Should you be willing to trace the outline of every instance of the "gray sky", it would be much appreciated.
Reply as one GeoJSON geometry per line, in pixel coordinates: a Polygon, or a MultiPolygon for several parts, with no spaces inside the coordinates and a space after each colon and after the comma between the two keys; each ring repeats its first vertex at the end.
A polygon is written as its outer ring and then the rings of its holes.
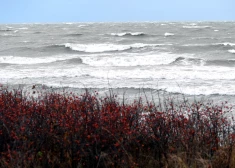
{"type": "Polygon", "coordinates": [[[110,0],[1,0],[0,13],[0,23],[14,23],[55,22],[111,22],[134,21],[235,21],[235,0],[118,0],[114,1],[110,0]]]}

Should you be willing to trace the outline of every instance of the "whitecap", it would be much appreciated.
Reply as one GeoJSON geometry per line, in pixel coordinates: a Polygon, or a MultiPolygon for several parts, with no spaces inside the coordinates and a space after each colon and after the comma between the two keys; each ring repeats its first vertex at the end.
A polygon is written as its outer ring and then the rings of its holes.
{"type": "Polygon", "coordinates": [[[11,36],[15,36],[13,34],[3,33],[5,34],[0,35],[4,37],[5,36],[6,37],[11,36]]]}
{"type": "Polygon", "coordinates": [[[231,46],[235,46],[235,43],[225,42],[223,43],[218,43],[218,45],[231,46]]]}
{"type": "Polygon", "coordinates": [[[20,30],[28,30],[28,27],[20,27],[22,28],[17,28],[20,30]]]}
{"type": "Polygon", "coordinates": [[[235,49],[230,49],[232,50],[228,50],[229,53],[235,54],[235,49]]]}
{"type": "Polygon", "coordinates": [[[168,36],[174,36],[174,34],[173,33],[169,33],[167,32],[163,35],[167,37],[168,36]]]}
{"type": "Polygon", "coordinates": [[[220,30],[215,30],[213,31],[218,32],[220,30]]]}
{"type": "Polygon", "coordinates": [[[77,44],[67,43],[66,42],[65,47],[70,48],[73,50],[78,51],[92,53],[98,52],[113,51],[122,51],[126,50],[131,49],[131,46],[127,45],[123,45],[107,44],[77,44]]]}
{"type": "Polygon", "coordinates": [[[125,32],[121,33],[111,33],[112,36],[119,36],[120,37],[128,35],[135,36],[137,36],[146,35],[142,32],[125,32]]]}
{"type": "Polygon", "coordinates": [[[86,25],[78,25],[77,27],[81,28],[82,27],[86,27],[86,25]]]}

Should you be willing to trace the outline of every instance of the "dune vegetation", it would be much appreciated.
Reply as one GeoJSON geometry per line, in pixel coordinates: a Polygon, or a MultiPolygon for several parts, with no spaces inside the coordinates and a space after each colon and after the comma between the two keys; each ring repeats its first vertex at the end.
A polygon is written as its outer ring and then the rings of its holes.
{"type": "Polygon", "coordinates": [[[178,102],[171,98],[167,98],[160,103],[149,101],[143,102],[142,98],[137,99],[130,103],[118,100],[116,96],[110,92],[110,95],[101,98],[97,92],[91,93],[87,91],[81,95],[77,95],[73,93],[60,93],[50,92],[42,94],[36,98],[26,94],[21,90],[9,90],[2,87],[0,93],[0,168],[33,167],[44,167],[99,168],[111,167],[118,168],[160,168],[164,167],[169,168],[210,168],[235,167],[235,151],[234,144],[235,140],[234,125],[234,120],[231,116],[232,107],[225,102],[218,105],[209,102],[194,102],[190,103],[186,101],[178,102]]]}

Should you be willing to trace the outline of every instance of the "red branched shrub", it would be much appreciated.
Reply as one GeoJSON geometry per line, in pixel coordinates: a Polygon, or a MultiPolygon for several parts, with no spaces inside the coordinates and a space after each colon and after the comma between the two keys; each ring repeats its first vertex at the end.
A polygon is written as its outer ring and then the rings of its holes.
{"type": "MultiPolygon", "coordinates": [[[[178,164],[185,165],[189,167],[193,165],[199,166],[203,163],[212,167],[213,165],[216,152],[225,148],[231,150],[226,150],[229,158],[233,158],[234,132],[233,119],[226,118],[226,113],[230,112],[231,108],[225,103],[219,106],[208,103],[198,102],[190,104],[184,103],[176,104],[171,100],[166,100],[163,107],[150,102],[144,105],[141,100],[135,101],[131,104],[120,103],[113,94],[102,99],[96,93],[91,95],[88,91],[82,95],[49,93],[43,94],[37,98],[29,97],[23,95],[22,91],[9,91],[3,89],[0,94],[0,167],[93,167],[163,167],[167,165],[178,164]]],[[[233,159],[228,159],[225,164],[230,165],[233,159]]]]}

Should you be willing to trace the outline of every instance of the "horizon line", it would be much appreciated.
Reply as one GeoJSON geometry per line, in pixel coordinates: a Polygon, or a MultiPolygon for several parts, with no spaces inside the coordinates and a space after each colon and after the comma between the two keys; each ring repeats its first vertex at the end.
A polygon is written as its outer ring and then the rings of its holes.
{"type": "Polygon", "coordinates": [[[185,23],[190,22],[235,22],[235,20],[187,20],[183,21],[179,20],[178,21],[174,20],[170,21],[171,20],[167,21],[79,21],[69,22],[71,21],[65,22],[11,22],[13,23],[7,22],[0,22],[0,25],[5,24],[69,24],[86,23],[146,23],[144,22],[149,23],[172,23],[176,22],[174,23],[187,22],[185,23]]]}

